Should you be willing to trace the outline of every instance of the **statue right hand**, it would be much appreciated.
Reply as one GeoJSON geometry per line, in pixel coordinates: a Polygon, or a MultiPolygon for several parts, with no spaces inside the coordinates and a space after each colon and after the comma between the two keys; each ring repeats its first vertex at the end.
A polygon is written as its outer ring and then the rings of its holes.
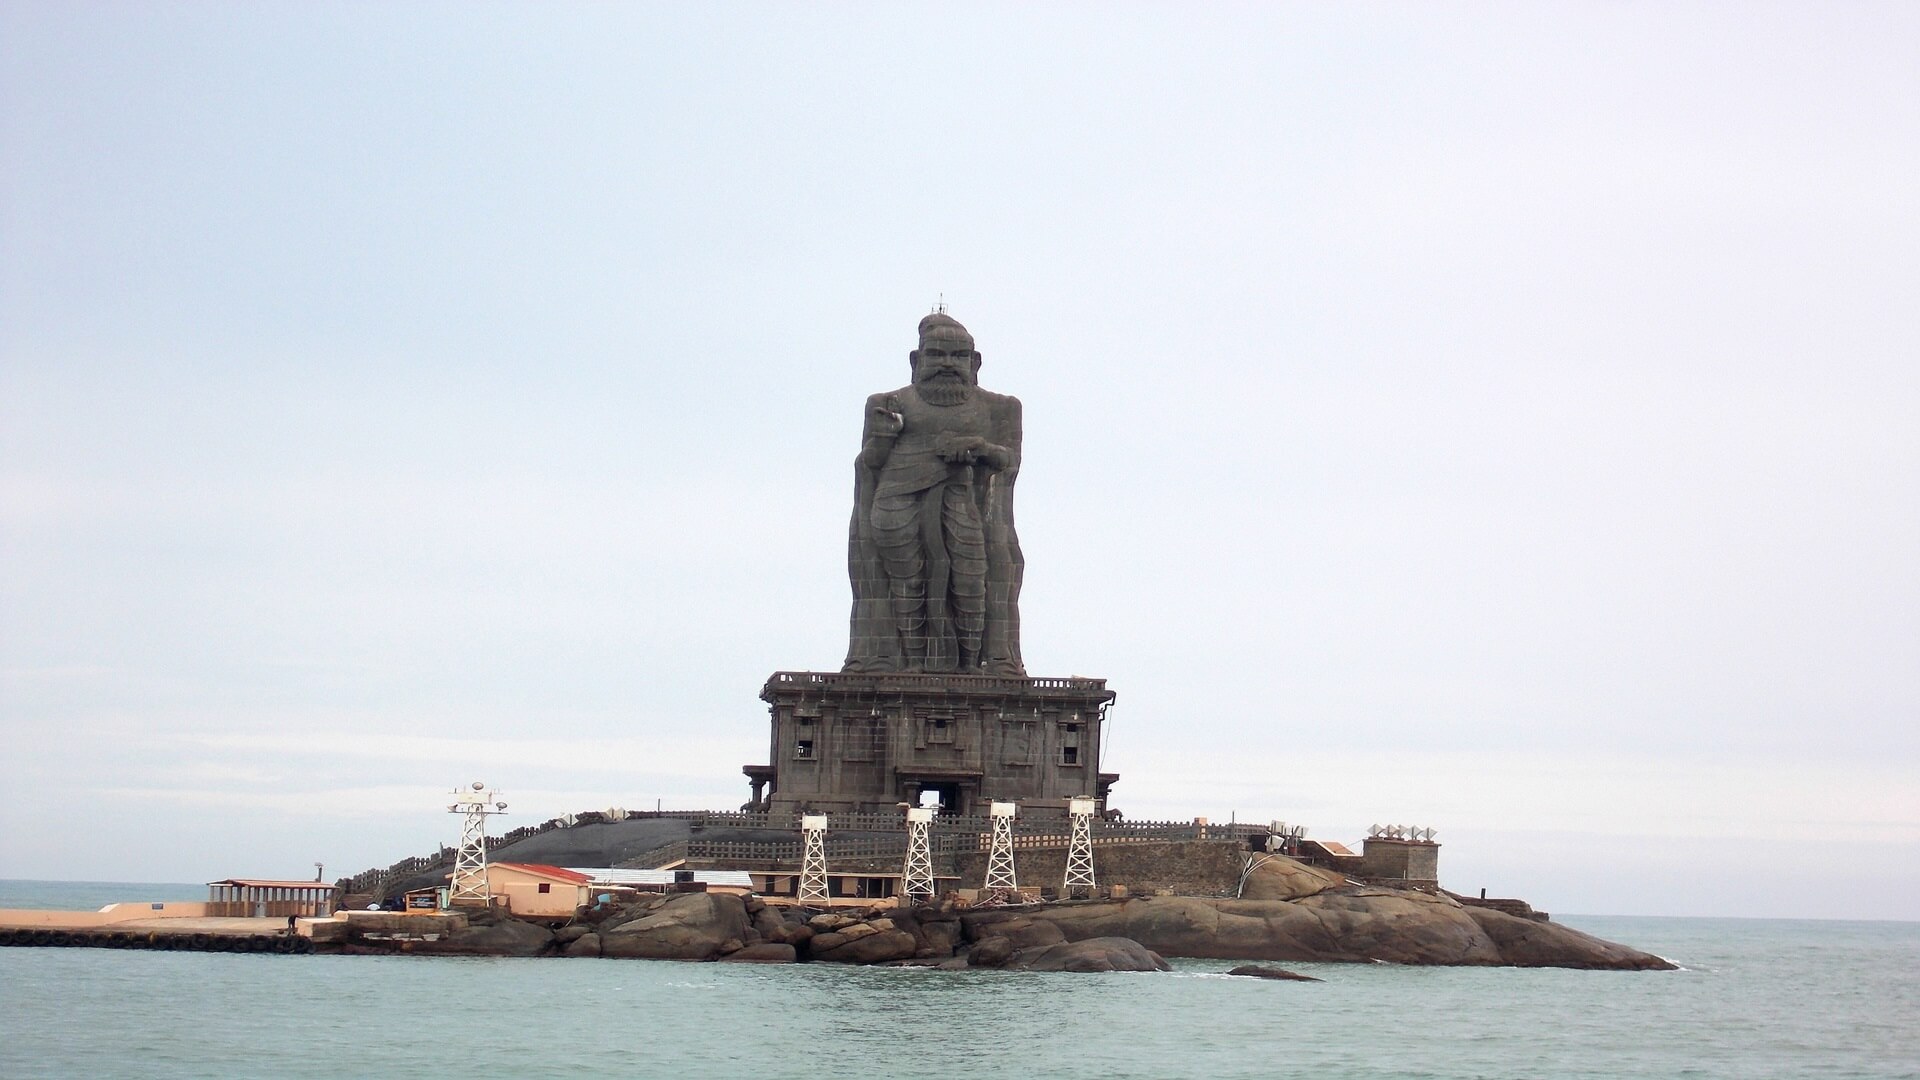
{"type": "Polygon", "coordinates": [[[898,436],[904,427],[904,417],[895,398],[889,396],[884,403],[875,406],[870,410],[869,425],[873,435],[884,437],[898,436]]]}

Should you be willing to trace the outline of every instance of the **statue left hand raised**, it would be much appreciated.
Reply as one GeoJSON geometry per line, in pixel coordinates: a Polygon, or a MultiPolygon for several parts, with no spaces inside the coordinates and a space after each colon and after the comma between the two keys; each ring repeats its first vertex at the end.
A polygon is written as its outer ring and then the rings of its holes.
{"type": "Polygon", "coordinates": [[[869,423],[872,434],[881,437],[895,437],[904,429],[904,417],[897,397],[889,395],[882,404],[872,407],[869,423]]]}

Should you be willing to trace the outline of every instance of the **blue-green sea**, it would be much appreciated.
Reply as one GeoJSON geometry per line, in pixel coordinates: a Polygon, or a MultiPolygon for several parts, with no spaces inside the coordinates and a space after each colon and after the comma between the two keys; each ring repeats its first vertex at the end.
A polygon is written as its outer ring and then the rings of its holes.
{"type": "MultiPolygon", "coordinates": [[[[1173,974],[1025,974],[802,965],[770,967],[617,960],[390,958],[32,948],[0,948],[0,1077],[793,1077],[1217,1077],[1598,1078],[1920,1077],[1920,923],[1565,916],[1563,923],[1667,956],[1683,970],[1659,973],[1292,964],[1322,984],[1226,978],[1227,962],[1176,960],[1173,974]]],[[[205,886],[0,882],[0,907],[94,907],[114,900],[201,899],[205,886]]]]}

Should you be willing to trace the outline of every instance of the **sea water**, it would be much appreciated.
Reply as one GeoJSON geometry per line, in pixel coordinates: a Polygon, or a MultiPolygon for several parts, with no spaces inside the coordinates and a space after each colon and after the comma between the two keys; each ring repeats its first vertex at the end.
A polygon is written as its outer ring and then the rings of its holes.
{"type": "MultiPolygon", "coordinates": [[[[1562,1077],[1920,1077],[1920,923],[1565,916],[1558,921],[1671,958],[1682,970],[1645,973],[1289,963],[1322,984],[1225,977],[1226,961],[1175,961],[1175,973],[1084,975],[595,960],[307,956],[56,948],[0,948],[0,1076],[13,1077],[735,1076],[740,1077],[1362,1077],[1453,1078],[1562,1077]]],[[[205,886],[125,886],[0,883],[0,906],[90,906],[93,899],[193,899],[205,886]]]]}

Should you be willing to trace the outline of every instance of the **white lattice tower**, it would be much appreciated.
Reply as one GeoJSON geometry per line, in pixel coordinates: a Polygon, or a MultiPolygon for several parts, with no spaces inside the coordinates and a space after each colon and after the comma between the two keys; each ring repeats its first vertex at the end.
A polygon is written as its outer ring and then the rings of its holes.
{"type": "Polygon", "coordinates": [[[1011,893],[1018,890],[1012,844],[1012,826],[1016,813],[1016,804],[1008,802],[992,802],[991,807],[992,833],[984,889],[989,892],[1001,890],[1011,893]]]}
{"type": "Polygon", "coordinates": [[[448,903],[453,906],[471,905],[490,906],[491,900],[486,855],[486,818],[493,814],[506,812],[506,803],[487,790],[483,782],[474,781],[469,789],[455,789],[455,802],[447,808],[449,812],[463,815],[462,838],[456,857],[448,903]]]}
{"type": "Polygon", "coordinates": [[[796,897],[801,902],[818,901],[823,902],[829,900],[824,844],[824,839],[829,819],[824,815],[803,815],[801,821],[803,836],[803,853],[801,874],[796,897]]]}
{"type": "Polygon", "coordinates": [[[934,885],[929,840],[930,828],[936,809],[928,807],[914,807],[907,810],[907,848],[902,877],[902,893],[909,902],[933,899],[934,885]]]}
{"type": "Polygon", "coordinates": [[[1093,799],[1077,798],[1069,802],[1070,834],[1062,893],[1065,898],[1092,897],[1096,886],[1092,855],[1091,822],[1095,804],[1093,799]]]}

